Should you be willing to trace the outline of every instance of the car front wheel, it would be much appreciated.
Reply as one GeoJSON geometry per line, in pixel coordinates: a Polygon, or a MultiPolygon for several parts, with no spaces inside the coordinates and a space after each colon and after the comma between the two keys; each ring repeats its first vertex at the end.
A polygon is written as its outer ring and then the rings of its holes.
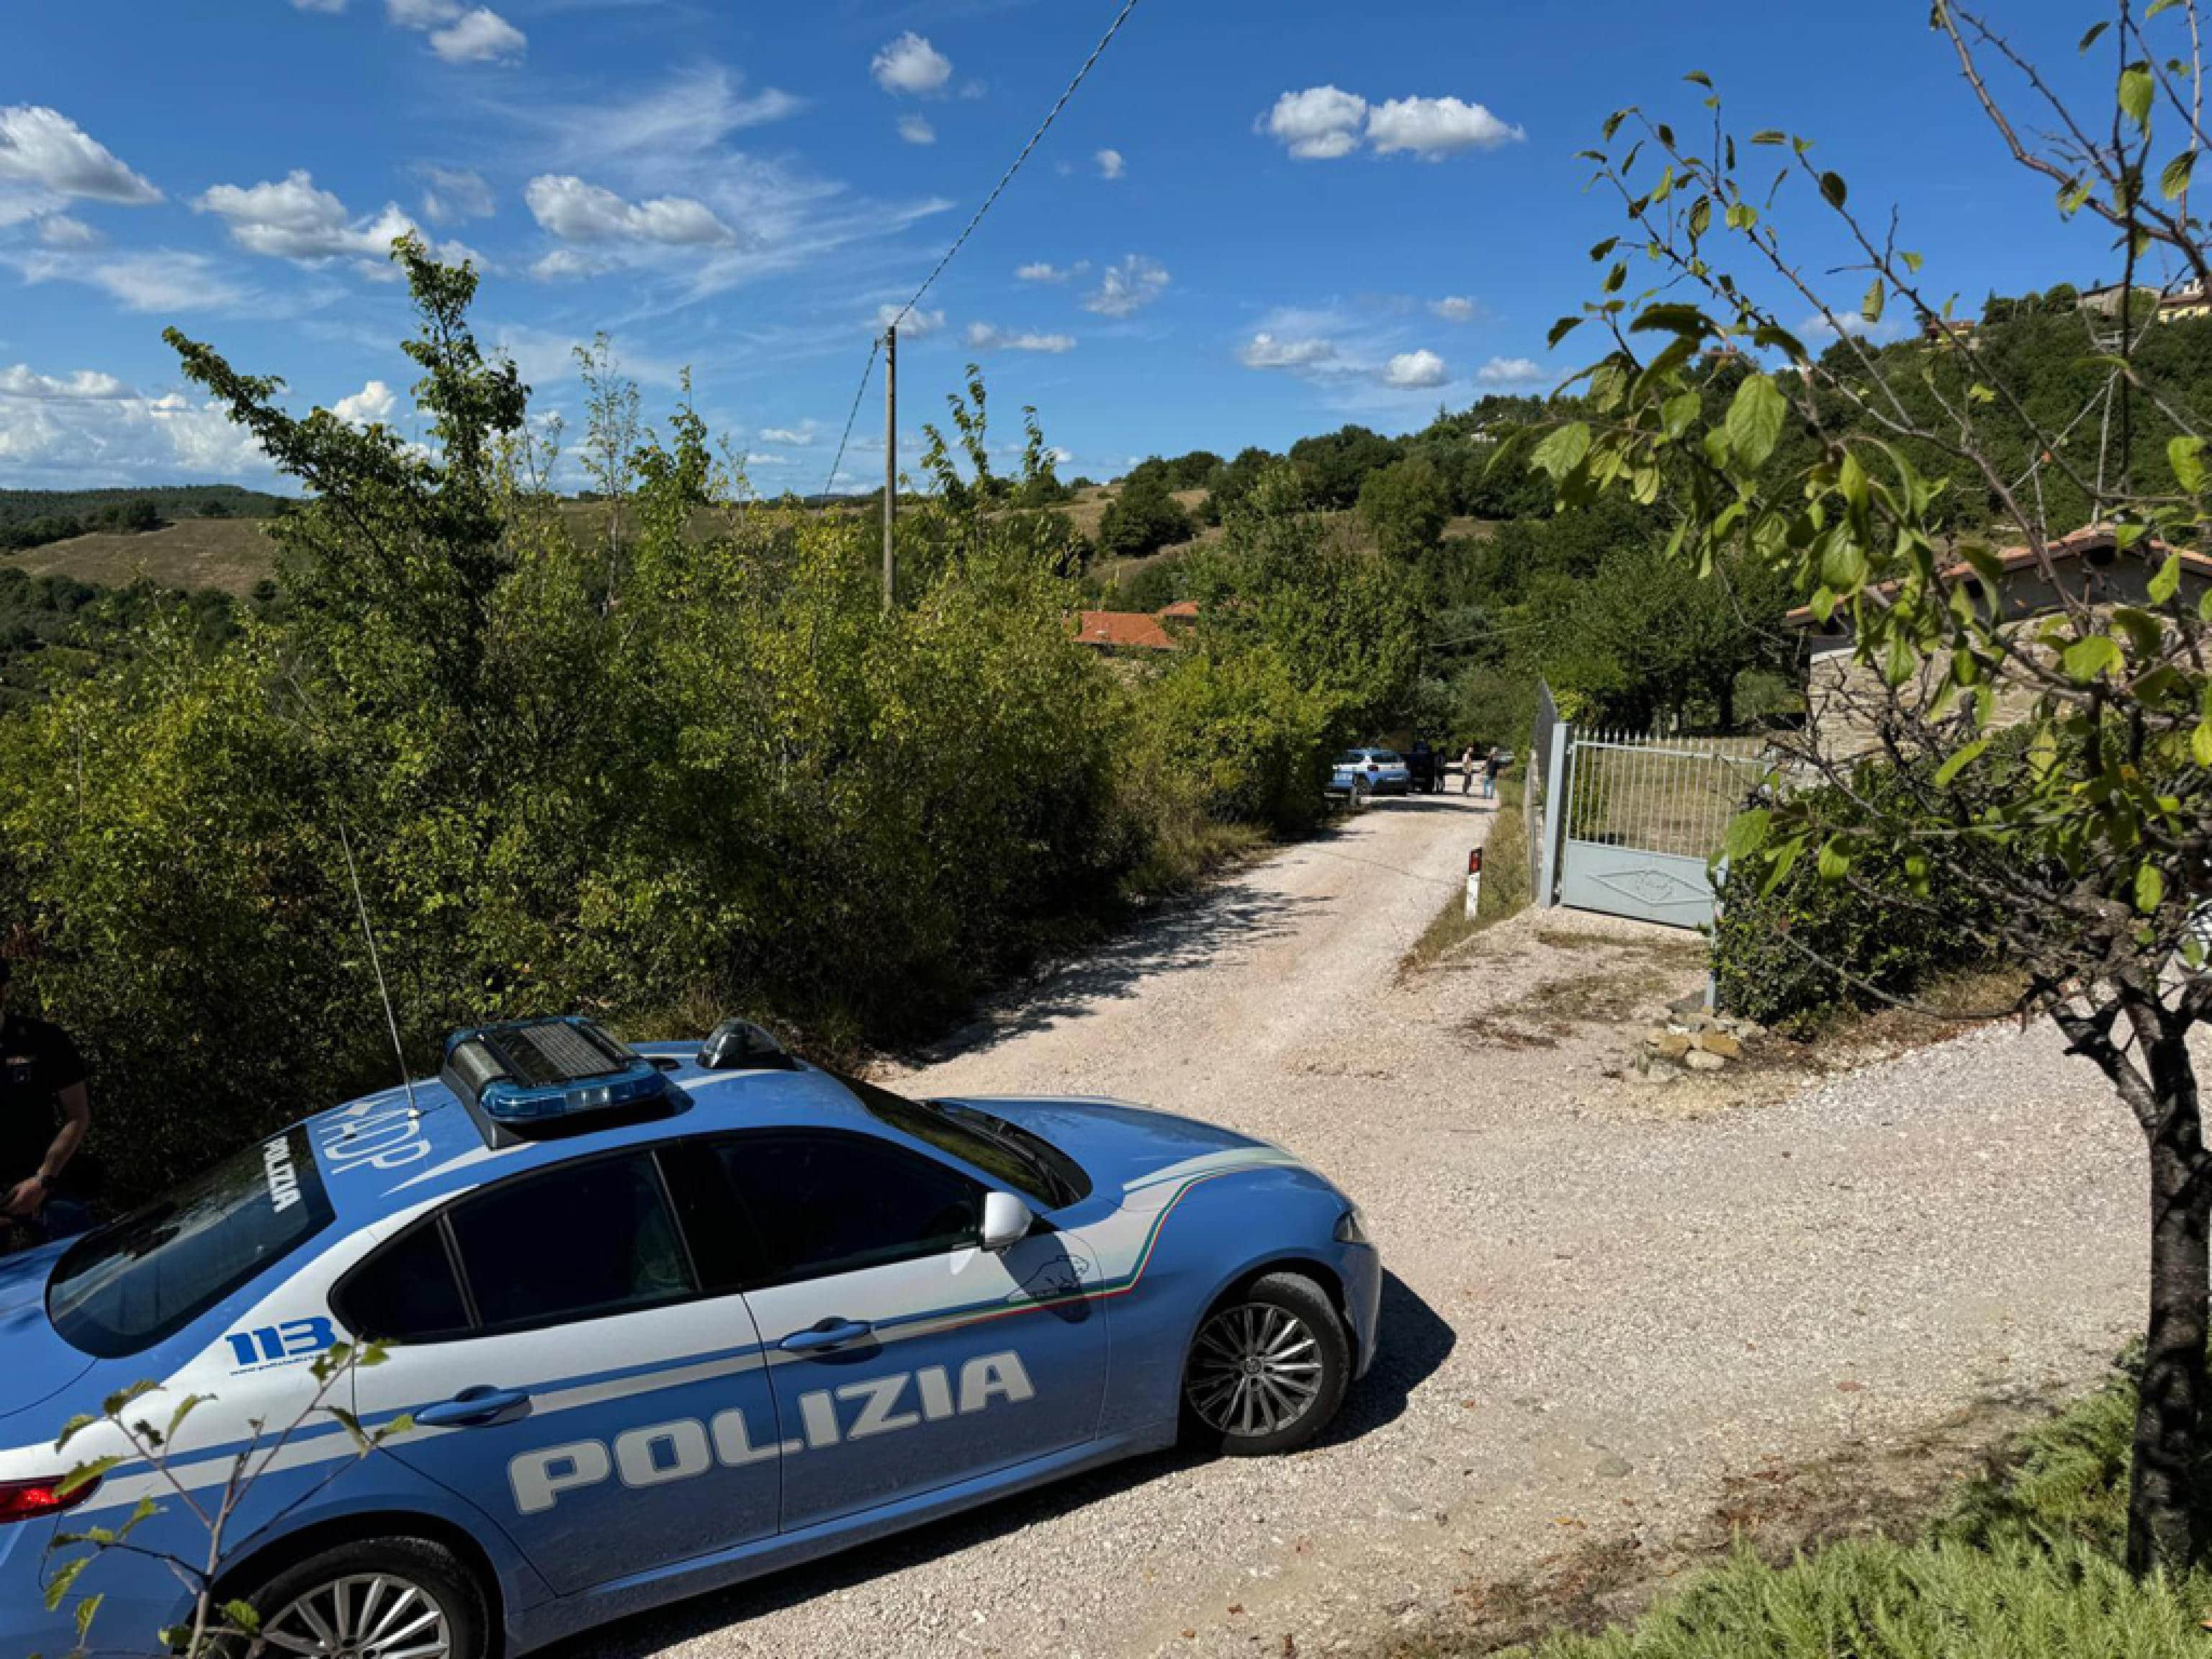
{"type": "Polygon", "coordinates": [[[260,1617],[258,1651],[343,1659],[483,1659],[490,1651],[485,1599],[468,1569],[447,1549],[425,1540],[381,1538],[343,1544],[303,1559],[273,1575],[245,1598],[260,1617]]]}
{"type": "Polygon", "coordinates": [[[1187,1367],[1184,1399],[1194,1432],[1230,1455],[1258,1455],[1295,1449],[1313,1439],[1335,1414],[1347,1387],[1351,1370],[1350,1344],[1334,1304],[1321,1286],[1298,1273],[1268,1274],[1215,1306],[1200,1327],[1187,1367]]]}

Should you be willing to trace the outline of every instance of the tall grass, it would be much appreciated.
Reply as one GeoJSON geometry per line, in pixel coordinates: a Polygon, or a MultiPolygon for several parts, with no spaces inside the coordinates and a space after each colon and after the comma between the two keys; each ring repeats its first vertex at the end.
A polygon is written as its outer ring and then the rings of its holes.
{"type": "Polygon", "coordinates": [[[1401,962],[1401,972],[1416,972],[1437,962],[1477,933],[1525,909],[1531,898],[1533,882],[1521,780],[1502,777],[1489,834],[1484,844],[1483,878],[1476,918],[1466,918],[1463,894],[1456,893],[1441,908],[1401,962]]]}
{"type": "Polygon", "coordinates": [[[2019,1441],[2007,1472],[1972,1484],[1919,1540],[1851,1539],[1775,1565],[1743,1549],[1632,1624],[1595,1636],[1562,1635],[1517,1651],[1526,1659],[1966,1659],[2085,1656],[2130,1659],[2204,1655],[2212,1640],[2198,1625],[2212,1601],[2212,1573],[2137,1582],[2121,1565],[2135,1382],[2124,1376],[2019,1441]]]}

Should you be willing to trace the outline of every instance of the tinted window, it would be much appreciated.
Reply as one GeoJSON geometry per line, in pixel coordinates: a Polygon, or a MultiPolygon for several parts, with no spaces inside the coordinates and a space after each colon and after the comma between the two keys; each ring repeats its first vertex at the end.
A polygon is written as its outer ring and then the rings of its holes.
{"type": "Polygon", "coordinates": [[[584,1163],[510,1182],[470,1199],[450,1212],[449,1223],[481,1324],[487,1331],[634,1310],[681,1299],[696,1289],[684,1249],[650,1153],[584,1163]]]}
{"type": "Polygon", "coordinates": [[[984,1171],[995,1181],[1045,1209],[1064,1207],[1088,1195],[1092,1184],[1080,1166],[1049,1142],[1012,1122],[960,1102],[914,1101],[857,1079],[843,1079],[879,1121],[984,1171]]]}
{"type": "Polygon", "coordinates": [[[64,1339],[83,1352],[110,1358],[132,1354],[173,1334],[327,1227],[333,1215],[305,1130],[296,1128],[245,1150],[155,1202],[82,1240],[61,1259],[48,1290],[49,1313],[64,1339]]]}
{"type": "Polygon", "coordinates": [[[457,1334],[468,1329],[471,1323],[439,1224],[423,1224],[378,1251],[345,1279],[336,1299],[337,1310],[348,1327],[366,1340],[404,1343],[457,1334]]]}
{"type": "Polygon", "coordinates": [[[979,1238],[982,1188],[957,1171],[890,1144],[859,1136],[763,1134],[717,1142],[710,1149],[751,1222],[759,1255],[747,1281],[762,1285],[816,1278],[951,1251],[979,1238]]]}

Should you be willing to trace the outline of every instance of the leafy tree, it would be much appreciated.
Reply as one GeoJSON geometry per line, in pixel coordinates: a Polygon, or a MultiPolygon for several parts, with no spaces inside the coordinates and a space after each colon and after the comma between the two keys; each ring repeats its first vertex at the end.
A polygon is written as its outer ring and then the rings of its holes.
{"type": "Polygon", "coordinates": [[[1102,556],[1113,559],[1144,557],[1170,545],[1188,540],[1194,532],[1189,517],[1169,492],[1163,475],[1152,472],[1127,478],[1100,520],[1097,547],[1102,556]]]}
{"type": "MultiPolygon", "coordinates": [[[[1605,294],[1554,331],[1594,324],[1610,341],[1589,372],[1586,417],[1554,423],[1531,453],[1569,501],[1610,492],[1668,501],[1679,516],[1669,549],[1699,568],[1753,560],[1784,574],[1816,617],[1846,627],[1857,672],[1845,690],[1877,745],[1863,755],[1806,736],[1766,800],[1730,829],[1729,854],[1771,890],[1810,857],[1820,878],[1882,907],[1936,908],[1938,891],[1986,905],[1994,937],[2027,976],[2021,1009],[2047,1016],[2106,1078],[2143,1133],[2151,1192],[2149,1316],[2133,1454],[2127,1559],[2136,1572],[2186,1568],[2203,1553],[2204,1511],[2192,1501],[2205,1425],[2212,1185],[2191,1033],[2212,1014],[2201,908],[2212,882],[2212,605],[2179,550],[2212,523],[2206,422],[2164,368],[2166,330],[2123,318],[2109,357],[2110,449],[2068,450],[2049,408],[2003,340],[1955,339],[1911,368],[1855,338],[1816,358],[1759,294],[1837,317],[1768,222],[1778,189],[1821,203],[1858,258],[1865,320],[1897,307],[1923,324],[1943,319],[1948,306],[1911,253],[1800,137],[1763,131],[1750,142],[1779,152],[1781,185],[1727,133],[1715,93],[1711,145],[1632,108],[1607,122],[1596,176],[1626,207],[1626,234],[1598,247],[1605,294]],[[1991,555],[1947,536],[1953,480],[1982,493],[2056,598],[2052,612],[2021,626],[2005,611],[2005,575],[1991,555]],[[2145,580],[2141,592],[2098,596],[2056,556],[2052,491],[2060,482],[2145,580]],[[1743,375],[1717,422],[1707,422],[1698,359],[1716,342],[1761,350],[1783,364],[1743,375]],[[1656,267],[1651,286],[1631,296],[1628,269],[1639,252],[1656,267]],[[2168,434],[2154,466],[2136,447],[2148,424],[2168,434]],[[2041,460],[2030,477],[2012,465],[2021,439],[2041,460]]],[[[1930,21],[2015,161],[2058,187],[2060,212],[2103,224],[2123,252],[2126,283],[2154,256],[2212,282],[2189,180],[2204,139],[2188,112],[2202,80],[2191,12],[2162,22],[2124,5],[2082,42],[2112,68],[2113,107],[2081,110],[1982,14],[1940,0],[1930,21]]],[[[2085,327],[2045,308],[2031,331],[2085,327]]]]}
{"type": "Polygon", "coordinates": [[[1437,546],[1450,515],[1447,489],[1436,468],[1425,459],[1417,458],[1396,462],[1368,475],[1359,491],[1357,511],[1362,525],[1379,550],[1387,557],[1410,564],[1437,546]]]}
{"type": "Polygon", "coordinates": [[[1393,463],[1400,455],[1398,444],[1357,424],[1344,427],[1335,433],[1302,440],[1291,447],[1288,458],[1297,471],[1308,504],[1319,508],[1345,510],[1353,507],[1368,475],[1393,463]]]}

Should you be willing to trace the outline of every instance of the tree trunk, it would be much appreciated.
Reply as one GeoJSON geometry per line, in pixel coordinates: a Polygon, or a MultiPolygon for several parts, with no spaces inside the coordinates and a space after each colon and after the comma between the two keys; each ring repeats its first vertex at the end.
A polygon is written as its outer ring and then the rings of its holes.
{"type": "Polygon", "coordinates": [[[1714,690],[1717,703],[1719,729],[1723,733],[1734,733],[1736,726],[1735,704],[1736,674],[1732,671],[1718,678],[1716,682],[1714,690]]]}
{"type": "Polygon", "coordinates": [[[2208,1217],[2212,1217],[2212,1178],[2203,1141],[2197,1082],[2185,1038],[2168,1038],[2152,1044],[2148,1057],[2159,1116],[2149,1134],[2152,1240],[2149,1319],[2134,1442],[2126,1563],[2132,1572],[2183,1571],[2199,1558],[2204,1540],[2203,1518],[2194,1498],[2193,1476],[2206,1401],[2208,1314],[2212,1312],[2212,1261],[2208,1261],[2208,1217]]]}

